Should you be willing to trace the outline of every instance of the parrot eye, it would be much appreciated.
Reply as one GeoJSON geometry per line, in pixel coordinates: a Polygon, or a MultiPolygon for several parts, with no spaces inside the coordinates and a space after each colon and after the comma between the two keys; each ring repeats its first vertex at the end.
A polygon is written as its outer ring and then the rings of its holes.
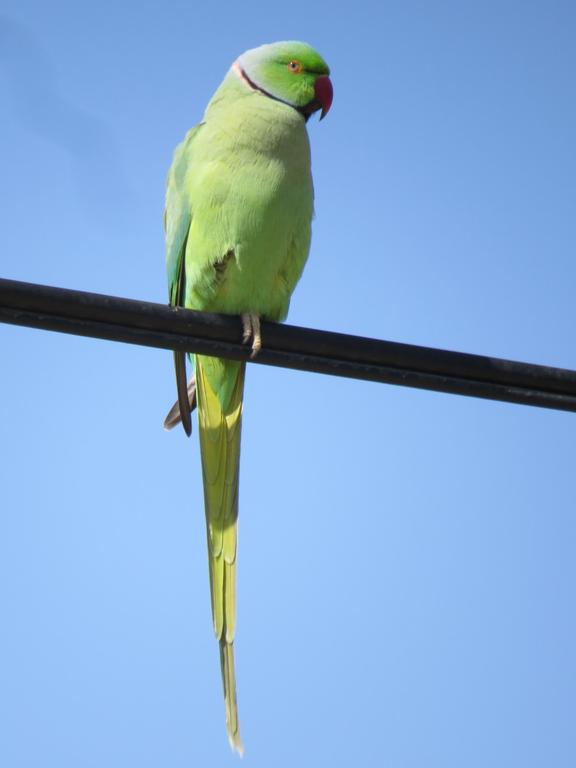
{"type": "Polygon", "coordinates": [[[301,72],[303,68],[302,69],[302,65],[299,62],[295,60],[291,60],[288,64],[287,66],[290,71],[297,74],[301,72]]]}

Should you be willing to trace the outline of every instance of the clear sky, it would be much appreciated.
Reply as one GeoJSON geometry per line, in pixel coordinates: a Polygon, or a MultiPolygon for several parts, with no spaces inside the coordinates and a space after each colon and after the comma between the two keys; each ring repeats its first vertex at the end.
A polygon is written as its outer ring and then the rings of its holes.
{"type": "MultiPolygon", "coordinates": [[[[317,204],[311,258],[292,302],[290,321],[303,325],[576,369],[576,5],[568,0],[310,3],[85,2],[4,0],[0,20],[0,276],[155,301],[166,301],[161,220],[165,177],[174,147],[195,122],[234,58],[246,48],[280,39],[303,39],[316,46],[331,66],[336,99],[327,120],[310,122],[317,204]]],[[[576,764],[576,545],[576,417],[568,414],[251,365],[248,370],[242,454],[237,669],[245,764],[256,767],[377,765],[386,768],[570,768],[576,764]]],[[[225,734],[217,647],[211,628],[197,435],[164,434],[161,421],[175,394],[170,353],[0,325],[2,450],[0,468],[0,765],[10,768],[184,768],[234,765],[225,734]]]]}

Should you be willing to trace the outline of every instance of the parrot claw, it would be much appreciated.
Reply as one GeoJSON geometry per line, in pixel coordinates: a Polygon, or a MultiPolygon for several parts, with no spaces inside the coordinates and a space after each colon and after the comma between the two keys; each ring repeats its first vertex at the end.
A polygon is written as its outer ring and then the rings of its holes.
{"type": "Polygon", "coordinates": [[[244,313],[241,315],[243,330],[242,342],[245,344],[252,340],[250,357],[251,359],[255,358],[262,348],[262,341],[260,325],[260,318],[258,315],[250,313],[244,313]]]}

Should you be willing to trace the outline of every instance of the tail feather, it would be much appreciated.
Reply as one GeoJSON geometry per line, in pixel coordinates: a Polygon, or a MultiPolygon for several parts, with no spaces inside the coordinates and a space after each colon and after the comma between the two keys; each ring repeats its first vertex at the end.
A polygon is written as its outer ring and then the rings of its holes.
{"type": "Polygon", "coordinates": [[[196,379],[207,532],[211,597],[214,630],[220,646],[220,659],[225,702],[227,731],[231,747],[242,754],[243,748],[240,736],[236,692],[233,643],[235,631],[238,492],[241,422],[245,364],[200,356],[196,356],[196,379]]]}
{"type": "Polygon", "coordinates": [[[232,749],[243,755],[244,749],[240,735],[237,703],[236,696],[236,689],[233,642],[228,642],[224,639],[220,639],[220,653],[221,669],[225,700],[226,724],[229,742],[232,749]]]}

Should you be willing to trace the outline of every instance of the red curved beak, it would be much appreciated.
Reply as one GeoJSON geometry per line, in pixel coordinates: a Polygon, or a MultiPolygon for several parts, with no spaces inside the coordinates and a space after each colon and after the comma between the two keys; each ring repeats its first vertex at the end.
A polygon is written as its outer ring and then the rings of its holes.
{"type": "Polygon", "coordinates": [[[322,75],[317,78],[315,82],[315,101],[317,101],[321,107],[320,121],[324,118],[330,109],[333,99],[333,87],[330,78],[326,75],[322,75]]]}

